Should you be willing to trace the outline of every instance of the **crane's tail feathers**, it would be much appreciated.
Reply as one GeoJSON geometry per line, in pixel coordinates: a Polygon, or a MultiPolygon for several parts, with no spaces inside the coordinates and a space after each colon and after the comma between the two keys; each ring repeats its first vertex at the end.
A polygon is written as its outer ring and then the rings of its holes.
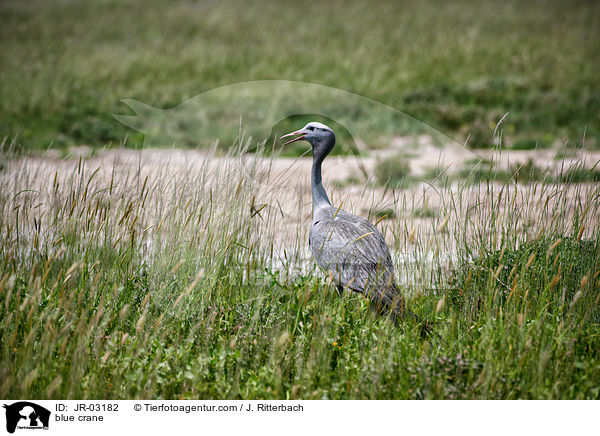
{"type": "Polygon", "coordinates": [[[401,321],[408,318],[414,321],[420,328],[420,333],[423,338],[430,338],[434,337],[444,342],[443,338],[434,330],[432,322],[421,318],[409,309],[406,304],[405,300],[401,295],[399,290],[395,286],[391,292],[385,293],[381,293],[377,295],[367,294],[367,296],[377,313],[383,316],[389,316],[397,327],[401,321]]]}
{"type": "Polygon", "coordinates": [[[417,315],[407,307],[404,298],[400,298],[398,301],[393,303],[389,308],[387,312],[395,324],[398,325],[399,321],[403,319],[410,318],[417,324],[420,326],[420,333],[423,338],[428,338],[435,337],[441,340],[441,336],[437,333],[435,331],[431,322],[423,319],[417,315]]]}

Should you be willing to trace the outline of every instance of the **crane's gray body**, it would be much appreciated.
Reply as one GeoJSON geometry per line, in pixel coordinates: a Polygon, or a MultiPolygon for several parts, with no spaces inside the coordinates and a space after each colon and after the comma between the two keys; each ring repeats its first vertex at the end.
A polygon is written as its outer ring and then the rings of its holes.
{"type": "Polygon", "coordinates": [[[363,218],[329,206],[317,209],[314,214],[309,236],[309,243],[313,257],[318,265],[326,272],[332,275],[334,281],[339,285],[363,294],[375,303],[377,308],[381,311],[388,309],[395,303],[401,303],[400,296],[395,285],[392,258],[383,236],[373,224],[363,218]]]}

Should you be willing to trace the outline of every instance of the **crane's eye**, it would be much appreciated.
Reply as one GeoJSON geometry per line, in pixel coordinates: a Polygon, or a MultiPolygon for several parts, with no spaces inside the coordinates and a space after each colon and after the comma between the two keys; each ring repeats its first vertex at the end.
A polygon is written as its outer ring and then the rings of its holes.
{"type": "Polygon", "coordinates": [[[312,126],[309,126],[308,129],[309,131],[313,131],[316,129],[312,126]]]}

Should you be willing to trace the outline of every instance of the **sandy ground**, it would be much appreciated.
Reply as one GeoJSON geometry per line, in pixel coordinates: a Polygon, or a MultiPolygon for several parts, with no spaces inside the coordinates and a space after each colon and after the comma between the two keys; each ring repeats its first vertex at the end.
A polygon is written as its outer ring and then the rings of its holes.
{"type": "MultiPolygon", "coordinates": [[[[441,187],[433,183],[419,182],[404,190],[392,190],[373,186],[374,170],[378,160],[400,152],[411,155],[411,174],[418,176],[435,167],[447,168],[448,175],[458,171],[475,158],[493,159],[500,167],[525,162],[530,159],[539,167],[557,169],[578,159],[589,166],[600,160],[600,152],[580,152],[567,161],[554,160],[558,150],[504,151],[500,153],[476,154],[459,146],[451,145],[443,149],[436,148],[426,136],[418,138],[416,147],[414,138],[395,138],[387,149],[374,151],[363,157],[348,156],[327,158],[323,165],[324,185],[334,205],[376,222],[391,246],[402,278],[413,277],[404,281],[427,280],[423,268],[415,275],[415,264],[432,264],[432,260],[444,258],[446,264],[450,265],[456,252],[462,224],[476,208],[481,228],[487,226],[485,214],[493,207],[486,204],[502,197],[502,193],[482,193],[481,185],[462,189],[457,182],[441,187]]],[[[214,171],[220,168],[236,168],[233,173],[220,176],[244,179],[242,161],[255,161],[255,156],[216,157],[202,150],[150,149],[139,151],[127,149],[100,150],[92,154],[88,148],[81,147],[71,150],[71,155],[64,159],[50,153],[43,157],[27,158],[23,165],[9,165],[6,171],[0,172],[0,182],[4,188],[17,189],[50,181],[55,173],[69,177],[81,157],[89,171],[100,168],[97,176],[99,185],[108,184],[113,173],[125,175],[128,182],[132,173],[139,173],[142,179],[160,173],[162,177],[214,171]],[[17,173],[25,167],[36,169],[27,176],[17,173]]],[[[255,175],[256,204],[266,204],[262,213],[265,218],[264,225],[270,228],[263,234],[273,239],[276,255],[282,258],[295,249],[303,258],[299,263],[310,264],[307,240],[311,219],[310,175],[312,160],[309,156],[301,158],[266,158],[254,163],[259,167],[255,175]]],[[[507,189],[503,201],[512,197],[513,203],[504,205],[499,215],[508,215],[518,210],[522,231],[534,233],[541,229],[537,210],[544,206],[544,194],[525,186],[517,185],[507,189]]],[[[565,188],[574,202],[590,190],[573,185],[565,188]]],[[[594,231],[588,227],[586,233],[594,231]]]]}

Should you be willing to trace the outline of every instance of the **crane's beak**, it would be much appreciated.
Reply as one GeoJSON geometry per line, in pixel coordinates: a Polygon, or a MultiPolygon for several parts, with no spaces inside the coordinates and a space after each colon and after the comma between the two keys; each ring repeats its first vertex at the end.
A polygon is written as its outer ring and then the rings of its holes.
{"type": "Polygon", "coordinates": [[[303,130],[299,130],[282,136],[279,138],[282,139],[295,136],[297,137],[291,139],[285,142],[283,145],[286,145],[293,142],[300,140],[302,140],[308,133],[303,130]],[[296,136],[299,135],[301,135],[300,136],[296,136]]]}

